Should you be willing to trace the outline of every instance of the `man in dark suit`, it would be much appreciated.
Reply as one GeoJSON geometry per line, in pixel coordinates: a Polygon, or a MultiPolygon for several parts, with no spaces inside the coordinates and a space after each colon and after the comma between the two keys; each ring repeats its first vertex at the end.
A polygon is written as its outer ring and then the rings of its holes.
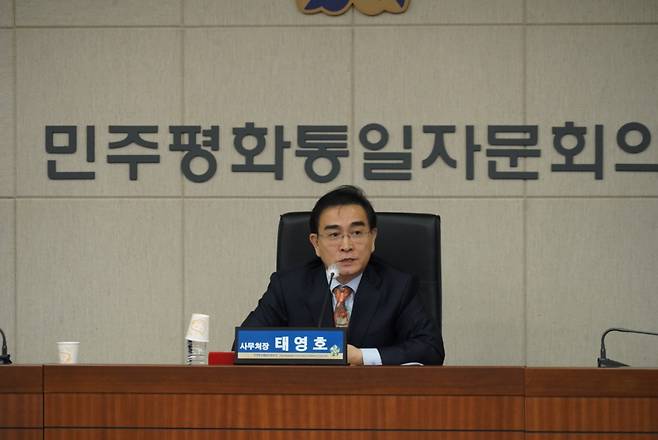
{"type": "Polygon", "coordinates": [[[322,314],[322,326],[344,326],[348,328],[348,362],[353,365],[392,365],[413,362],[428,364],[442,364],[444,357],[443,342],[438,328],[425,312],[416,292],[416,285],[412,276],[394,269],[378,258],[371,255],[374,250],[377,233],[376,215],[370,203],[360,189],[352,186],[342,186],[326,194],[318,200],[311,214],[309,239],[319,259],[297,269],[273,273],[267,290],[256,307],[242,323],[243,327],[279,326],[310,327],[317,326],[322,314]],[[332,297],[333,314],[322,309],[330,290],[334,293],[332,297]],[[326,269],[331,267],[336,268],[337,275],[328,286],[330,278],[326,269]]]}

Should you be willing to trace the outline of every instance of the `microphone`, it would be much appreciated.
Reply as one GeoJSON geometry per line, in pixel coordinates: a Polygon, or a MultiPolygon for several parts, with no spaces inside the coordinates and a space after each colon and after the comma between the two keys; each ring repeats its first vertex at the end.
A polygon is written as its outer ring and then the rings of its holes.
{"type": "Polygon", "coordinates": [[[0,327],[0,333],[2,336],[2,353],[0,356],[0,364],[12,364],[11,360],[10,359],[10,354],[8,354],[7,349],[6,338],[4,333],[0,327]]]}
{"type": "Polygon", "coordinates": [[[658,333],[652,332],[634,330],[622,328],[609,328],[602,334],[601,341],[600,356],[597,360],[598,368],[610,368],[625,367],[629,365],[607,358],[606,354],[605,343],[605,336],[609,333],[615,331],[620,332],[651,335],[658,336],[658,333]]]}
{"type": "Polygon", "coordinates": [[[328,300],[331,296],[331,284],[335,276],[340,275],[337,264],[333,264],[328,267],[326,272],[329,277],[329,283],[328,281],[329,289],[329,295],[325,297],[320,313],[317,328],[321,328],[324,315],[328,300]]]}

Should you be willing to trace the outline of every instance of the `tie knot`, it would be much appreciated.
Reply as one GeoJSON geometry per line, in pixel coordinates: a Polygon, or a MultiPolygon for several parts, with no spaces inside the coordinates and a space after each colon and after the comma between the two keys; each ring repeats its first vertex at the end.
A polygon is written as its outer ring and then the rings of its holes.
{"type": "Polygon", "coordinates": [[[338,287],[334,288],[333,292],[336,298],[337,303],[341,304],[345,302],[345,301],[349,296],[352,292],[351,288],[347,286],[336,286],[338,287]]]}

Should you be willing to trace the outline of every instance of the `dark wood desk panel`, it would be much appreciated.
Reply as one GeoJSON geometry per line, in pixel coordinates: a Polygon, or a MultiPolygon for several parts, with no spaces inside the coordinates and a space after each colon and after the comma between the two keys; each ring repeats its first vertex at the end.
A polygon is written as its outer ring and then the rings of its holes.
{"type": "Polygon", "coordinates": [[[39,394],[43,392],[43,369],[42,365],[19,365],[13,364],[11,365],[4,365],[0,366],[0,394],[7,393],[37,393],[39,394]]]}
{"type": "MultiPolygon", "coordinates": [[[[43,422],[42,366],[0,365],[0,428],[42,428],[43,422]]],[[[8,436],[8,431],[0,431],[0,436],[8,436]]],[[[17,429],[17,433],[10,435],[17,435],[22,431],[17,429]]]]}
{"type": "Polygon", "coordinates": [[[383,366],[371,367],[301,366],[194,366],[160,365],[44,365],[45,393],[67,392],[106,393],[184,393],[197,392],[227,394],[319,394],[394,395],[509,395],[524,396],[524,367],[420,367],[416,366],[394,367],[383,366]]]}
{"type": "Polygon", "coordinates": [[[524,433],[498,432],[438,432],[416,431],[339,431],[285,430],[277,431],[243,430],[236,431],[226,430],[155,430],[123,429],[119,430],[87,429],[57,429],[47,428],[45,432],[44,440],[95,440],[99,439],[108,440],[214,440],[218,439],[227,440],[524,440],[524,433]]]}
{"type": "Polygon", "coordinates": [[[356,439],[523,440],[645,440],[658,438],[658,370],[632,369],[603,370],[579,368],[463,367],[319,367],[297,366],[219,366],[213,367],[97,365],[60,366],[48,365],[44,367],[45,438],[52,440],[148,440],[153,439],[202,440],[219,437],[230,439],[356,439]]]}
{"type": "Polygon", "coordinates": [[[624,368],[610,369],[588,368],[533,368],[527,367],[525,371],[525,394],[529,397],[651,397],[658,397],[658,369],[646,369],[624,368]]]}
{"type": "Polygon", "coordinates": [[[15,429],[0,428],[0,439],[5,440],[42,440],[44,435],[42,428],[15,429]]]}
{"type": "Polygon", "coordinates": [[[237,366],[197,367],[171,366],[52,366],[44,366],[45,424],[46,428],[65,427],[108,428],[175,428],[292,430],[345,430],[503,430],[522,433],[524,424],[524,369],[519,367],[379,367],[237,366]]]}
{"type": "Polygon", "coordinates": [[[526,434],[525,440],[656,440],[658,436],[657,434],[627,434],[629,433],[619,434],[592,433],[562,434],[550,433],[534,434],[526,434]]]}
{"type": "MultiPolygon", "coordinates": [[[[606,369],[526,368],[526,431],[530,433],[534,432],[589,433],[593,435],[597,433],[626,433],[627,438],[630,434],[653,433],[658,439],[658,370],[630,369],[604,370],[606,369]]],[[[534,436],[541,439],[556,438],[553,436],[534,436]]]]}
{"type": "Polygon", "coordinates": [[[28,394],[0,393],[0,428],[41,428],[43,425],[43,394],[28,394]]]}
{"type": "Polygon", "coordinates": [[[581,432],[600,432],[657,433],[658,440],[658,399],[642,398],[602,398],[526,398],[526,430],[530,432],[535,431],[581,432]]]}
{"type": "Polygon", "coordinates": [[[255,395],[177,394],[70,394],[56,393],[45,396],[46,427],[69,426],[102,427],[264,429],[317,429],[454,430],[523,430],[523,398],[499,396],[413,396],[255,395]]]}

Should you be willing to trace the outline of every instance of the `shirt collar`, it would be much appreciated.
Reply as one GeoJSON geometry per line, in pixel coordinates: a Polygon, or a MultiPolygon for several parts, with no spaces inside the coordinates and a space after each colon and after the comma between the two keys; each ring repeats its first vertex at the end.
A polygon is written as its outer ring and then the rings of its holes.
{"type": "MultiPolygon", "coordinates": [[[[356,293],[361,280],[363,275],[363,272],[361,273],[346,284],[342,284],[335,278],[331,281],[330,290],[332,290],[336,287],[341,285],[350,287],[352,290],[352,292],[356,293]]],[[[329,282],[330,275],[328,273],[327,276],[327,281],[329,282]]]]}

